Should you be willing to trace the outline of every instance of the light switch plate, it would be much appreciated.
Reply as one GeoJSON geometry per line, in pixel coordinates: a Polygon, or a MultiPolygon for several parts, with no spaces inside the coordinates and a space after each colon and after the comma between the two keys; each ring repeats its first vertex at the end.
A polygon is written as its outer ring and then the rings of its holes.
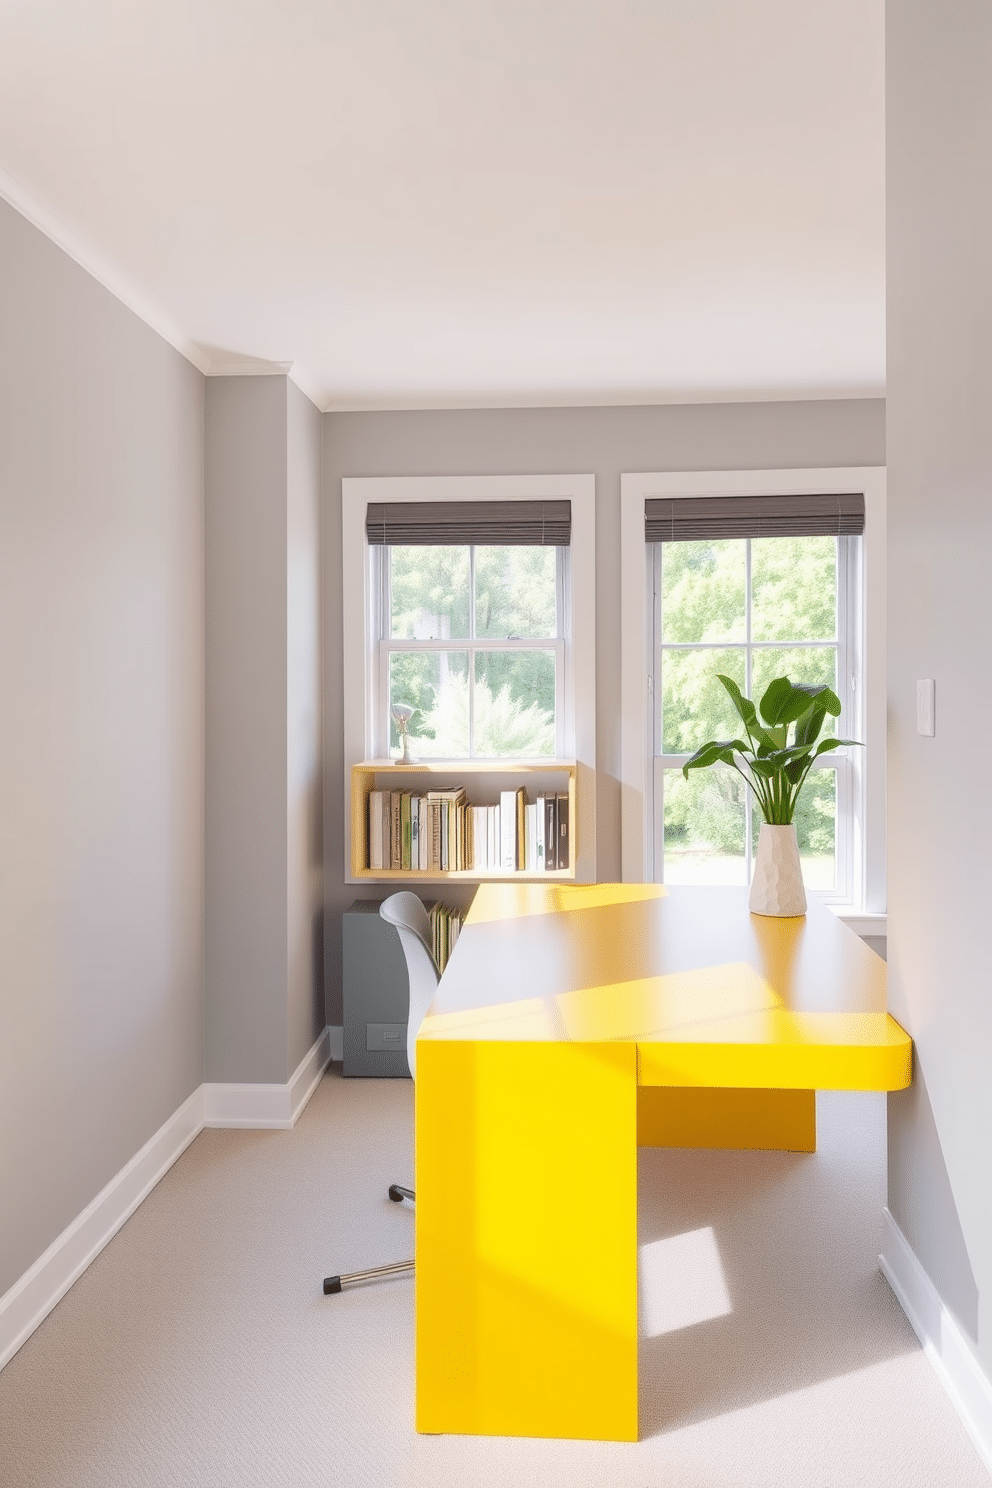
{"type": "Polygon", "coordinates": [[[919,679],[917,683],[917,732],[921,735],[933,737],[935,733],[935,679],[919,679]]]}

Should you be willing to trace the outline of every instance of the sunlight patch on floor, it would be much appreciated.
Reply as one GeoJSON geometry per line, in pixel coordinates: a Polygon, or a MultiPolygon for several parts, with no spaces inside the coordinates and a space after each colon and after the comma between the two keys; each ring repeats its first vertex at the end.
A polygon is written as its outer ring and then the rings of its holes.
{"type": "Polygon", "coordinates": [[[732,1307],[713,1227],[706,1227],[642,1245],[639,1249],[639,1330],[642,1337],[655,1337],[729,1314],[732,1307]]]}

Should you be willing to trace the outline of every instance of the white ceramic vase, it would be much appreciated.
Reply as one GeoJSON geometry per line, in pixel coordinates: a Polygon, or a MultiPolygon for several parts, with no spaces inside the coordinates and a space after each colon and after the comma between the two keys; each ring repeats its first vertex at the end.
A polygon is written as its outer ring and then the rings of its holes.
{"type": "Polygon", "coordinates": [[[807,906],[798,847],[795,825],[773,825],[762,822],[760,830],[748,908],[753,913],[769,916],[787,917],[805,915],[807,906]]]}

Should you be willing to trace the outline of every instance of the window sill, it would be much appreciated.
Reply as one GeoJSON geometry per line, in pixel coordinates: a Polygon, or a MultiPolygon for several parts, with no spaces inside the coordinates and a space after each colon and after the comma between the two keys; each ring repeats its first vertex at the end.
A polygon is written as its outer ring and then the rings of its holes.
{"type": "Polygon", "coordinates": [[[861,912],[844,905],[833,904],[828,906],[845,924],[860,936],[870,936],[887,937],[887,914],[861,912]]]}

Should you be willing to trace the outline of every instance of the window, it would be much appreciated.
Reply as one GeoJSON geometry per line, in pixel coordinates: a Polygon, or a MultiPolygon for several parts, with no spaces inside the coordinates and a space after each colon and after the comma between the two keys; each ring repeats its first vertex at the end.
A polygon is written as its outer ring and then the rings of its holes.
{"type": "MultiPolygon", "coordinates": [[[[651,544],[654,600],[653,664],[656,876],[667,883],[748,883],[760,819],[751,791],[737,772],[724,766],[683,776],[682,766],[693,751],[709,739],[740,737],[741,724],[716,674],[729,675],[747,695],[757,700],[775,677],[829,686],[841,696],[843,735],[858,738],[859,705],[849,640],[852,620],[849,598],[856,569],[858,537],[817,535],[662,542],[651,544]]],[[[820,758],[802,791],[795,819],[806,887],[844,900],[850,896],[853,767],[847,751],[820,758]]]]}
{"type": "Polygon", "coordinates": [[[623,875],[628,881],[747,882],[760,820],[744,782],[732,770],[701,771],[684,780],[681,767],[688,755],[709,738],[738,736],[740,722],[715,675],[729,675],[754,698],[777,675],[833,685],[842,703],[839,733],[865,745],[822,757],[804,789],[796,819],[807,887],[838,904],[851,923],[884,916],[885,612],[885,471],[879,467],[638,474],[621,479],[622,633],[621,823],[623,875]],[[836,491],[863,497],[863,536],[848,524],[836,536],[814,531],[770,536],[739,527],[717,532],[709,513],[761,497],[772,506],[788,493],[806,514],[816,513],[836,491]],[[653,509],[678,530],[646,531],[645,517],[653,509]]]}
{"type": "Polygon", "coordinates": [[[365,513],[373,596],[378,596],[374,729],[378,751],[399,752],[398,720],[402,716],[421,756],[445,759],[557,757],[561,755],[566,648],[566,599],[572,506],[569,500],[453,501],[414,504],[370,502],[365,513]]]}
{"type": "Polygon", "coordinates": [[[401,744],[393,709],[402,704],[415,710],[408,726],[417,756],[424,759],[561,757],[565,660],[564,597],[567,547],[472,545],[388,545],[377,549],[378,585],[381,598],[377,713],[383,746],[389,722],[388,753],[397,753],[401,744]]]}
{"type": "MultiPolygon", "coordinates": [[[[596,874],[595,482],[591,474],[529,476],[349,477],[342,480],[342,561],[345,838],[351,841],[351,767],[398,754],[398,733],[389,713],[398,702],[417,708],[410,736],[425,769],[433,760],[466,758],[487,776],[486,789],[499,789],[500,762],[551,759],[577,762],[576,878],[589,882],[596,874]],[[439,526],[457,508],[458,525],[439,526]],[[484,762],[494,760],[491,779],[484,762]]],[[[334,686],[334,658],[329,654],[329,688],[334,686]]]]}

